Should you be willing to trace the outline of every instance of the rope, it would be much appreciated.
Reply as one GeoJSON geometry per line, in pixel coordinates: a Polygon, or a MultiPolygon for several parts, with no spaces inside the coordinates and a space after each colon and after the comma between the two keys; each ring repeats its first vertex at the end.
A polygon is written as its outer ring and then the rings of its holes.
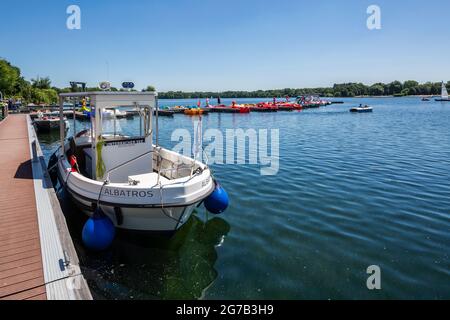
{"type": "Polygon", "coordinates": [[[98,209],[100,205],[100,199],[102,194],[103,188],[109,183],[107,182],[109,181],[105,180],[102,185],[100,189],[99,195],[97,201],[97,205],[98,209]]]}
{"type": "Polygon", "coordinates": [[[164,208],[163,191],[163,187],[161,183],[162,182],[158,182],[160,189],[161,207],[163,214],[167,217],[177,222],[177,226],[180,223],[182,215],[181,217],[180,215],[180,219],[178,219],[174,218],[171,214],[167,214],[165,208],[164,208]]]}

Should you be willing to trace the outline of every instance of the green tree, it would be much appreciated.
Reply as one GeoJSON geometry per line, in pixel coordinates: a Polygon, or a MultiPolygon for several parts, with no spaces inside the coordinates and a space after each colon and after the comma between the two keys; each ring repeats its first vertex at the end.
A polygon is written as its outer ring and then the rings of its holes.
{"type": "Polygon", "coordinates": [[[58,93],[56,90],[52,89],[42,89],[43,92],[46,97],[46,101],[45,102],[49,104],[54,104],[58,102],[58,93]]]}
{"type": "Polygon", "coordinates": [[[8,61],[1,59],[0,62],[0,91],[5,95],[12,95],[16,94],[15,89],[20,77],[20,69],[11,65],[8,61]]]}
{"type": "Polygon", "coordinates": [[[36,104],[47,103],[49,103],[45,100],[47,100],[47,96],[45,94],[42,89],[34,88],[32,88],[31,95],[31,101],[36,104]]]}
{"type": "Polygon", "coordinates": [[[382,96],[384,93],[384,89],[383,85],[379,84],[373,84],[369,89],[369,94],[373,96],[382,96]]]}
{"type": "Polygon", "coordinates": [[[403,88],[408,89],[413,88],[418,86],[420,84],[416,81],[412,80],[407,80],[409,81],[405,81],[403,85],[403,88]]]}
{"type": "Polygon", "coordinates": [[[144,89],[141,91],[146,92],[155,92],[156,90],[154,86],[150,85],[148,86],[144,89]]]}
{"type": "Polygon", "coordinates": [[[388,91],[390,95],[394,95],[399,94],[402,92],[403,88],[403,86],[401,82],[399,81],[394,81],[389,84],[388,85],[388,91]]]}
{"type": "Polygon", "coordinates": [[[39,76],[35,79],[33,79],[31,80],[33,89],[34,88],[41,89],[50,89],[51,87],[51,81],[49,77],[40,78],[39,76]]]}

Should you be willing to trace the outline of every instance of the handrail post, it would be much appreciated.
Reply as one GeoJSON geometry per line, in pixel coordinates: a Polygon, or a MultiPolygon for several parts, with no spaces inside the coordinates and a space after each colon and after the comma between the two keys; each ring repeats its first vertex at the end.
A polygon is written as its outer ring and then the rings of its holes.
{"type": "Polygon", "coordinates": [[[59,99],[60,111],[59,109],[60,123],[60,142],[62,153],[63,155],[64,153],[64,148],[65,132],[64,115],[63,108],[64,98],[60,96],[59,99]]]}
{"type": "Polygon", "coordinates": [[[159,133],[158,116],[159,110],[158,99],[159,98],[155,97],[156,115],[156,126],[155,126],[156,131],[155,144],[157,148],[159,145],[159,133]]]}

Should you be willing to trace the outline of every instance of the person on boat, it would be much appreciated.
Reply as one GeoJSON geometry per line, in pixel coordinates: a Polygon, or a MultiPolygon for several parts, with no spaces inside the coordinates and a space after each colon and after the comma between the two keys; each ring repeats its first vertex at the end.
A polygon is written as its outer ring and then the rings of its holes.
{"type": "Polygon", "coordinates": [[[273,100],[273,104],[276,105],[276,97],[274,97],[273,100]]]}
{"type": "Polygon", "coordinates": [[[221,100],[220,95],[217,99],[218,106],[219,105],[221,105],[221,100]]]}
{"type": "Polygon", "coordinates": [[[206,107],[209,107],[209,98],[206,98],[206,107]]]}

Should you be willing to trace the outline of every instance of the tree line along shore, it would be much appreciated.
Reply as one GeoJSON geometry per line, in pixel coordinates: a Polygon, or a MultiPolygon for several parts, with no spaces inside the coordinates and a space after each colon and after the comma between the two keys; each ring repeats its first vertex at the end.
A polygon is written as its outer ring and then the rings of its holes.
{"type": "MultiPolygon", "coordinates": [[[[414,95],[422,95],[426,96],[435,95],[439,95],[441,91],[441,82],[430,82],[422,83],[412,80],[402,82],[396,81],[388,83],[377,83],[370,85],[366,85],[362,83],[352,83],[334,84],[333,87],[309,88],[289,88],[269,90],[244,91],[200,92],[167,91],[158,93],[159,98],[164,99],[191,99],[217,97],[226,98],[255,98],[292,97],[307,95],[319,95],[325,97],[353,97],[370,96],[374,97],[393,96],[398,97],[414,95]]],[[[80,89],[76,87],[71,87],[59,88],[52,85],[49,77],[36,77],[35,79],[27,80],[22,76],[20,68],[13,65],[5,59],[0,59],[0,91],[3,95],[3,98],[11,98],[15,100],[20,100],[24,103],[45,104],[53,104],[58,102],[58,94],[62,92],[72,92],[80,89]]],[[[101,88],[95,87],[88,87],[85,91],[97,91],[101,88]]],[[[141,91],[153,91],[156,89],[152,86],[148,86],[141,91]]],[[[116,91],[125,90],[112,87],[111,90],[116,91]]],[[[450,91],[450,80],[445,84],[450,91]]]]}

